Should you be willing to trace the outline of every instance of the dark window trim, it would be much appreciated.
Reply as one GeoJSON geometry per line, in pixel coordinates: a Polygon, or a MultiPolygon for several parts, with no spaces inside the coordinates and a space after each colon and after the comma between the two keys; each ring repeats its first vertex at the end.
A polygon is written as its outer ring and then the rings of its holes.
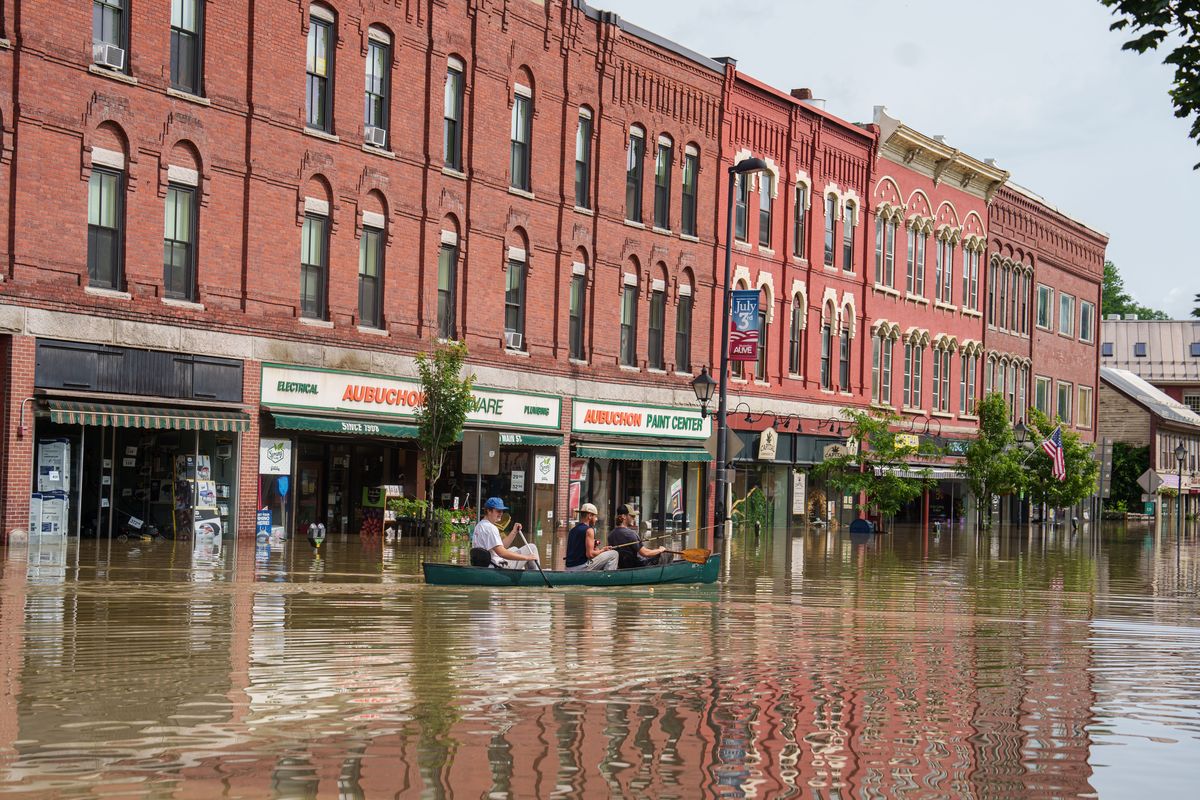
{"type": "MultiPolygon", "coordinates": [[[[91,173],[109,175],[116,178],[115,200],[117,207],[115,216],[116,228],[116,239],[113,258],[113,281],[109,284],[98,282],[95,273],[90,238],[92,224],[88,223],[89,237],[88,261],[89,285],[107,289],[122,290],[124,283],[125,217],[125,171],[93,166],[91,173]]],[[[90,206],[90,175],[89,178],[89,196],[88,201],[90,206]]]]}
{"type": "MultiPolygon", "coordinates": [[[[321,27],[328,29],[328,53],[326,71],[324,76],[308,71],[306,66],[306,83],[311,79],[323,80],[325,89],[321,111],[324,115],[324,124],[313,123],[313,108],[308,104],[311,99],[306,97],[306,127],[331,134],[334,129],[333,111],[334,103],[337,35],[336,24],[320,17],[312,16],[310,11],[309,23],[310,27],[309,37],[312,37],[312,28],[321,27]]],[[[308,42],[306,37],[306,60],[308,42]]]]}
{"type": "MultiPolygon", "coordinates": [[[[191,238],[188,243],[187,285],[184,293],[180,294],[171,292],[167,289],[165,272],[166,266],[164,258],[164,296],[189,301],[194,301],[197,294],[197,285],[198,219],[199,210],[197,201],[198,193],[196,187],[180,184],[168,183],[168,196],[171,191],[182,192],[190,195],[190,230],[191,238]]],[[[167,241],[176,242],[180,240],[168,240],[164,239],[164,248],[167,241]]]]}
{"type": "Polygon", "coordinates": [[[173,88],[197,96],[204,97],[204,64],[205,24],[206,4],[205,0],[196,0],[196,30],[190,34],[195,36],[195,49],[192,66],[195,74],[195,85],[190,87],[176,82],[174,66],[176,62],[174,46],[175,35],[177,30],[184,34],[183,29],[177,29],[172,25],[171,71],[170,80],[173,88]]]}
{"type": "MultiPolygon", "coordinates": [[[[373,47],[383,49],[383,68],[379,94],[377,94],[364,87],[364,134],[366,126],[381,128],[385,133],[385,141],[383,147],[390,147],[391,137],[390,123],[392,46],[390,42],[386,42],[369,37],[365,67],[369,67],[372,62],[371,56],[373,47]],[[377,96],[381,98],[380,120],[381,124],[371,125],[367,112],[367,98],[377,96]]],[[[366,79],[366,69],[364,69],[364,82],[366,79]]]]}

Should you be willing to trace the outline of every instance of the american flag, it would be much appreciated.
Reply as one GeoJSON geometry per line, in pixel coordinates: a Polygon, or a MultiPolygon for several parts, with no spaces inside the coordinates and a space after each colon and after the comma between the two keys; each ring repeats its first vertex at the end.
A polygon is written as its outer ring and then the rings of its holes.
{"type": "Polygon", "coordinates": [[[1061,426],[1055,428],[1048,438],[1042,442],[1041,446],[1043,450],[1050,458],[1052,462],[1052,475],[1056,480],[1064,481],[1066,477],[1064,448],[1062,443],[1061,426]]]}

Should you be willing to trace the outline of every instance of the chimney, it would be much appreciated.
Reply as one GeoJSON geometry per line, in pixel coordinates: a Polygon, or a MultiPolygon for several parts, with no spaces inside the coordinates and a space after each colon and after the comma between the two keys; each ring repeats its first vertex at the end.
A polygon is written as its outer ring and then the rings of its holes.
{"type": "Polygon", "coordinates": [[[985,158],[984,163],[990,166],[996,166],[996,158],[985,158]]]}
{"type": "Polygon", "coordinates": [[[1129,321],[1136,321],[1140,318],[1137,313],[1128,313],[1124,315],[1124,320],[1129,321]]]}
{"type": "Polygon", "coordinates": [[[791,96],[799,100],[804,101],[813,99],[812,89],[806,87],[801,88],[795,88],[790,91],[791,96]]]}
{"type": "Polygon", "coordinates": [[[1117,313],[1110,313],[1107,317],[1107,321],[1121,321],[1121,314],[1117,313]]]}
{"type": "Polygon", "coordinates": [[[933,135],[932,138],[936,141],[940,143],[945,143],[945,135],[939,135],[933,135]]]}

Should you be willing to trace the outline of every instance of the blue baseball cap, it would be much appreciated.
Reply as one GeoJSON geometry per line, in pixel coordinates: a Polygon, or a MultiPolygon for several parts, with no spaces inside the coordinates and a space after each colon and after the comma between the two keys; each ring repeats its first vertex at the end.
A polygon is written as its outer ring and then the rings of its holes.
{"type": "Polygon", "coordinates": [[[503,511],[508,511],[509,509],[504,503],[502,499],[498,497],[491,497],[486,500],[484,504],[484,509],[491,509],[503,511]]]}

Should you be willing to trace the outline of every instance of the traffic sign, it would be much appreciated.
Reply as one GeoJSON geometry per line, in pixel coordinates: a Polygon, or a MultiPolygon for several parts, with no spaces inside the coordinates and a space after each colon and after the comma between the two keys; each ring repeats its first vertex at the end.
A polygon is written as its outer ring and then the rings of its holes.
{"type": "Polygon", "coordinates": [[[1137,480],[1138,485],[1148,494],[1154,495],[1163,483],[1163,479],[1152,469],[1147,469],[1137,480]]]}

